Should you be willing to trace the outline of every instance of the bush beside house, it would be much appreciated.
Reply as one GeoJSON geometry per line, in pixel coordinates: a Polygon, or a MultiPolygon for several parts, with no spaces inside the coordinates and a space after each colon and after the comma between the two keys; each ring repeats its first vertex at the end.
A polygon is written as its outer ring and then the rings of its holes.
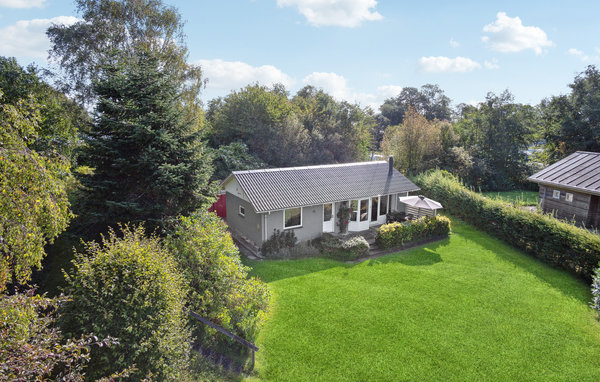
{"type": "Polygon", "coordinates": [[[443,237],[449,234],[451,227],[451,223],[449,218],[442,216],[427,217],[427,216],[405,223],[395,222],[383,225],[377,229],[375,242],[378,247],[384,249],[403,246],[409,243],[422,242],[430,239],[443,237]]]}
{"type": "Polygon", "coordinates": [[[318,245],[321,247],[323,254],[338,260],[354,260],[368,255],[370,248],[370,246],[364,237],[360,236],[355,236],[345,239],[329,234],[324,234],[318,241],[318,245]]]}
{"type": "Polygon", "coordinates": [[[586,230],[544,214],[525,211],[502,202],[492,200],[470,190],[458,179],[448,172],[437,170],[418,175],[416,182],[424,191],[444,204],[447,211],[521,249],[547,263],[561,267],[589,280],[600,260],[600,237],[586,230]]]}

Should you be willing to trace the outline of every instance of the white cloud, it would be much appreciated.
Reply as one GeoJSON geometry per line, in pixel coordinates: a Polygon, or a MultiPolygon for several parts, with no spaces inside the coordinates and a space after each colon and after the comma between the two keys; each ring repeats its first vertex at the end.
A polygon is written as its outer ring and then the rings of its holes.
{"type": "Polygon", "coordinates": [[[350,91],[348,88],[346,79],[342,76],[332,72],[331,73],[319,72],[314,72],[303,78],[303,83],[307,85],[311,85],[322,89],[337,99],[346,99],[350,95],[350,91]]]}
{"type": "Polygon", "coordinates": [[[286,86],[286,88],[293,86],[295,82],[292,78],[274,66],[270,65],[266,65],[255,67],[243,62],[235,61],[225,61],[218,58],[213,60],[200,60],[196,62],[201,66],[204,74],[208,80],[207,88],[224,90],[228,91],[241,88],[249,84],[257,82],[263,85],[272,85],[276,83],[280,83],[286,86]]]}
{"type": "Polygon", "coordinates": [[[460,46],[460,43],[456,41],[452,38],[451,38],[449,42],[449,43],[451,46],[451,47],[455,48],[460,46]]]}
{"type": "Polygon", "coordinates": [[[456,72],[469,72],[482,67],[478,62],[474,61],[469,58],[461,57],[452,58],[441,56],[432,56],[430,57],[422,57],[419,61],[419,67],[421,71],[429,73],[456,72]]]}
{"type": "Polygon", "coordinates": [[[354,27],[358,26],[364,21],[371,21],[380,20],[384,17],[373,9],[377,6],[377,0],[276,0],[279,7],[292,6],[296,6],[301,14],[305,16],[308,22],[314,26],[331,26],[354,27]]]}
{"type": "Polygon", "coordinates": [[[483,36],[482,41],[489,43],[492,49],[504,53],[518,52],[529,49],[533,50],[537,55],[541,54],[546,47],[550,47],[555,44],[548,39],[547,35],[541,28],[533,26],[524,26],[520,18],[516,17],[512,18],[507,16],[506,12],[498,12],[496,20],[492,23],[484,26],[483,31],[490,34],[489,36],[483,36]]]}
{"type": "Polygon", "coordinates": [[[311,85],[323,90],[338,100],[345,100],[352,103],[357,103],[364,107],[370,107],[376,111],[385,99],[396,96],[401,92],[402,87],[395,85],[384,85],[377,87],[376,92],[372,93],[358,92],[348,86],[347,80],[342,76],[332,72],[328,73],[324,72],[313,72],[304,78],[302,82],[306,85],[311,85]]]}
{"type": "Polygon", "coordinates": [[[54,24],[60,24],[71,25],[79,21],[76,17],[68,16],[59,16],[51,19],[43,19],[21,20],[12,25],[0,29],[0,51],[2,55],[9,56],[36,58],[46,58],[48,49],[50,48],[50,43],[46,35],[47,28],[54,24]]]}
{"type": "Polygon", "coordinates": [[[484,67],[488,69],[499,69],[500,67],[497,59],[492,59],[491,61],[485,60],[484,63],[484,67]]]}
{"type": "Polygon", "coordinates": [[[13,8],[32,8],[36,7],[38,8],[43,7],[44,4],[46,0],[0,0],[0,7],[13,8]]]}
{"type": "Polygon", "coordinates": [[[381,97],[387,98],[394,97],[398,96],[402,90],[403,88],[402,86],[394,85],[385,85],[377,87],[377,94],[381,97]]]}
{"type": "MultiPolygon", "coordinates": [[[[600,61],[600,55],[591,55],[591,56],[580,50],[575,48],[571,48],[567,50],[568,54],[578,58],[583,62],[589,63],[590,62],[595,62],[600,61]]],[[[600,53],[600,51],[598,48],[594,48],[597,53],[600,53]]]]}

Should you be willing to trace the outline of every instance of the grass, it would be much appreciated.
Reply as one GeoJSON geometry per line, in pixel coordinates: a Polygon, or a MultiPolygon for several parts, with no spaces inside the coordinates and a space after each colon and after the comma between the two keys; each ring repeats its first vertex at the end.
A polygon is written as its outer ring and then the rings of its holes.
{"type": "Polygon", "coordinates": [[[597,381],[600,374],[600,323],[588,304],[591,298],[588,286],[562,271],[548,267],[506,244],[454,218],[453,233],[449,239],[357,264],[350,264],[322,258],[246,262],[253,268],[252,273],[268,282],[273,295],[269,320],[257,339],[257,376],[251,379],[309,381],[371,380],[528,381],[597,381]]]}
{"type": "Polygon", "coordinates": [[[535,191],[518,190],[514,191],[490,192],[483,192],[482,194],[487,197],[493,199],[508,202],[514,203],[521,206],[533,206],[537,205],[538,199],[538,192],[535,191]]]}

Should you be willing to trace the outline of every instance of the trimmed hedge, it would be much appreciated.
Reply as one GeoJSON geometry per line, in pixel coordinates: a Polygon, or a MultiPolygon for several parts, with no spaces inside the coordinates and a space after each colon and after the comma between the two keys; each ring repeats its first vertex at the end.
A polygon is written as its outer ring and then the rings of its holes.
{"type": "Polygon", "coordinates": [[[380,248],[385,249],[402,246],[408,243],[423,241],[433,238],[446,236],[450,233],[451,223],[449,218],[442,216],[434,216],[432,217],[422,217],[416,220],[404,223],[395,222],[383,225],[377,229],[375,243],[380,248]]]}
{"type": "Polygon", "coordinates": [[[440,170],[434,170],[419,175],[415,182],[431,197],[441,202],[446,210],[485,231],[517,247],[547,263],[561,267],[590,281],[592,275],[600,260],[600,236],[545,214],[522,210],[504,202],[492,200],[470,190],[459,180],[450,173],[440,170]]]}

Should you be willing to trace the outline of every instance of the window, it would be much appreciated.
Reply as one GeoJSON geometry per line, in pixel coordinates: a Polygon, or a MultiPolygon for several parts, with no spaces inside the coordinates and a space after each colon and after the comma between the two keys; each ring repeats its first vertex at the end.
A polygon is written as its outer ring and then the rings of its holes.
{"type": "Polygon", "coordinates": [[[551,196],[555,199],[560,199],[560,191],[558,190],[553,190],[553,196],[551,196]]]}
{"type": "Polygon", "coordinates": [[[566,201],[568,202],[572,202],[573,200],[573,194],[571,193],[566,193],[566,201]]]}
{"type": "Polygon", "coordinates": [[[240,216],[244,217],[245,215],[245,207],[241,205],[239,205],[239,210],[238,212],[240,216]]]}
{"type": "Polygon", "coordinates": [[[351,200],[350,205],[351,216],[350,219],[352,221],[357,221],[357,219],[358,213],[357,215],[358,207],[358,200],[351,200]]]}
{"type": "Polygon", "coordinates": [[[360,221],[367,221],[368,219],[368,207],[369,199],[362,199],[360,203],[360,221]]]}
{"type": "Polygon", "coordinates": [[[387,214],[388,210],[388,202],[389,196],[387,195],[385,195],[381,197],[380,213],[378,214],[383,215],[387,214]]]}
{"type": "Polygon", "coordinates": [[[302,208],[292,208],[284,210],[284,229],[294,228],[302,226],[302,208]]]}
{"type": "Polygon", "coordinates": [[[379,205],[379,197],[373,197],[371,200],[371,221],[377,221],[378,217],[379,205]]]}

